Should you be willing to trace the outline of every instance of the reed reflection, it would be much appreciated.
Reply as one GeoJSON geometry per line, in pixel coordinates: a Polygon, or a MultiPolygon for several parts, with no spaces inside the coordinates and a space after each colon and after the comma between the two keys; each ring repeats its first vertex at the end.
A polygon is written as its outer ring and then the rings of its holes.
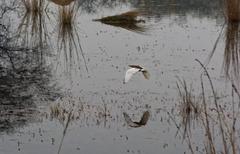
{"type": "Polygon", "coordinates": [[[46,26],[46,22],[45,18],[46,14],[44,10],[45,4],[45,0],[22,0],[23,5],[24,3],[25,12],[23,17],[21,20],[20,24],[19,24],[17,33],[18,35],[18,39],[16,44],[29,48],[35,48],[34,51],[35,59],[42,63],[44,60],[44,56],[42,55],[50,55],[49,51],[45,52],[43,51],[47,51],[42,49],[46,48],[50,41],[49,36],[49,34],[46,26]]]}
{"type": "Polygon", "coordinates": [[[77,13],[78,13],[78,9],[74,1],[73,3],[67,6],[61,6],[57,9],[59,10],[58,14],[59,18],[58,29],[58,39],[57,43],[58,51],[58,59],[61,61],[57,64],[63,65],[61,66],[64,67],[67,72],[75,67],[80,68],[81,64],[81,56],[86,70],[88,73],[88,69],[86,59],[81,45],[79,33],[75,22],[77,13]]]}
{"type": "Polygon", "coordinates": [[[51,80],[51,72],[49,67],[45,64],[37,62],[39,61],[35,57],[39,54],[35,54],[37,49],[36,47],[28,48],[29,47],[24,47],[14,44],[15,38],[11,37],[11,32],[8,25],[1,21],[0,26],[0,67],[0,129],[0,133],[3,132],[11,133],[15,131],[15,128],[22,127],[31,122],[37,121],[38,117],[37,103],[45,102],[50,100],[54,100],[59,95],[57,89],[51,80]]]}
{"type": "MultiPolygon", "coordinates": [[[[228,22],[225,35],[226,36],[225,45],[224,57],[223,68],[226,76],[230,79],[236,81],[235,83],[239,83],[240,75],[240,59],[239,61],[240,55],[240,27],[238,22],[228,22]]],[[[239,87],[239,84],[238,85],[239,87]]]]}

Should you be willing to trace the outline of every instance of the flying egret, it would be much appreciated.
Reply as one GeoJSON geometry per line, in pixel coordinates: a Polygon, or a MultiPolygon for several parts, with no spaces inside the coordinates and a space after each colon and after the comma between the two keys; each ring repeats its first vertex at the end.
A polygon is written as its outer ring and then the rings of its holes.
{"type": "Polygon", "coordinates": [[[150,78],[150,74],[149,73],[146,69],[141,66],[137,65],[129,65],[129,67],[132,67],[126,71],[125,78],[123,83],[127,83],[135,73],[139,72],[143,72],[142,73],[145,79],[149,79],[150,78]]]}

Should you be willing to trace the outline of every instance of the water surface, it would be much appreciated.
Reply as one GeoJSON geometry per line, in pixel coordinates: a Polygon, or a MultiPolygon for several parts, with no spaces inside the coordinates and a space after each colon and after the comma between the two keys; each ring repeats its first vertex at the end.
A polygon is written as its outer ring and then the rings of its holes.
{"type": "MultiPolygon", "coordinates": [[[[183,134],[184,129],[179,130],[176,125],[181,123],[181,112],[179,103],[180,99],[176,84],[178,77],[185,80],[188,84],[192,84],[193,92],[197,94],[201,93],[201,86],[200,77],[203,71],[201,67],[194,59],[198,59],[205,64],[212,78],[220,102],[226,106],[226,113],[231,107],[231,83],[223,70],[227,62],[224,58],[225,46],[224,28],[216,49],[212,57],[210,55],[224,23],[224,19],[220,3],[216,1],[201,0],[187,1],[167,1],[163,0],[139,1],[79,1],[65,7],[59,6],[52,2],[44,1],[38,5],[39,11],[28,13],[22,2],[12,0],[0,2],[2,7],[7,6],[11,8],[1,18],[1,24],[9,25],[2,33],[7,35],[1,38],[1,46],[8,47],[9,51],[14,47],[18,47],[12,52],[2,52],[1,63],[1,79],[0,83],[2,91],[1,98],[0,152],[4,154],[17,153],[21,154],[34,153],[82,153],[86,154],[137,153],[147,154],[164,153],[191,153],[187,142],[183,134]],[[140,18],[146,21],[130,27],[108,25],[92,20],[104,17],[123,13],[132,10],[138,10],[142,12],[140,18]],[[150,80],[145,80],[141,74],[135,75],[127,84],[123,84],[123,79],[129,64],[137,64],[145,67],[151,74],[150,80]],[[150,111],[150,118],[146,126],[138,128],[132,128],[127,125],[123,116],[123,112],[128,113],[136,121],[140,120],[143,111],[150,111]],[[73,8],[73,18],[69,24],[63,24],[62,12],[66,13],[73,8]],[[69,113],[72,115],[64,135],[69,113]],[[59,148],[62,137],[64,137],[61,149],[59,148]]],[[[192,134],[191,142],[196,153],[205,153],[204,140],[204,130],[202,125],[197,122],[191,124],[192,134]]],[[[207,78],[204,80],[209,100],[211,100],[210,88],[207,78]]]]}

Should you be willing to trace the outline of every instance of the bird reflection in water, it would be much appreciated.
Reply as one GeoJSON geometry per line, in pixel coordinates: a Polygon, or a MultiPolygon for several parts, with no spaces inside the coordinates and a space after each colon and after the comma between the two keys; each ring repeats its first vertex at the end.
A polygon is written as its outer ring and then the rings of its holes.
{"type": "Polygon", "coordinates": [[[140,121],[139,122],[137,121],[135,122],[134,120],[133,122],[129,115],[125,112],[123,112],[123,115],[128,126],[138,128],[136,127],[141,127],[147,124],[147,123],[149,119],[150,115],[149,111],[145,111],[142,116],[140,121]]]}

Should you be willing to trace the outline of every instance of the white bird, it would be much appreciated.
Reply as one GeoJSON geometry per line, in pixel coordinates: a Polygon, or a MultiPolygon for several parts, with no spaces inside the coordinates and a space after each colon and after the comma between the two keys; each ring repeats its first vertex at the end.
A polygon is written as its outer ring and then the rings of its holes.
{"type": "Polygon", "coordinates": [[[129,65],[129,67],[132,67],[126,71],[125,78],[123,83],[127,83],[135,73],[139,72],[143,72],[142,73],[145,78],[145,79],[149,79],[150,77],[150,75],[148,71],[144,68],[138,65],[129,65]]]}
{"type": "Polygon", "coordinates": [[[126,112],[123,112],[123,116],[124,116],[126,123],[127,121],[128,126],[133,127],[140,127],[146,125],[146,124],[149,119],[150,114],[149,111],[145,111],[143,114],[143,115],[140,121],[138,122],[133,122],[132,120],[126,112]]]}

